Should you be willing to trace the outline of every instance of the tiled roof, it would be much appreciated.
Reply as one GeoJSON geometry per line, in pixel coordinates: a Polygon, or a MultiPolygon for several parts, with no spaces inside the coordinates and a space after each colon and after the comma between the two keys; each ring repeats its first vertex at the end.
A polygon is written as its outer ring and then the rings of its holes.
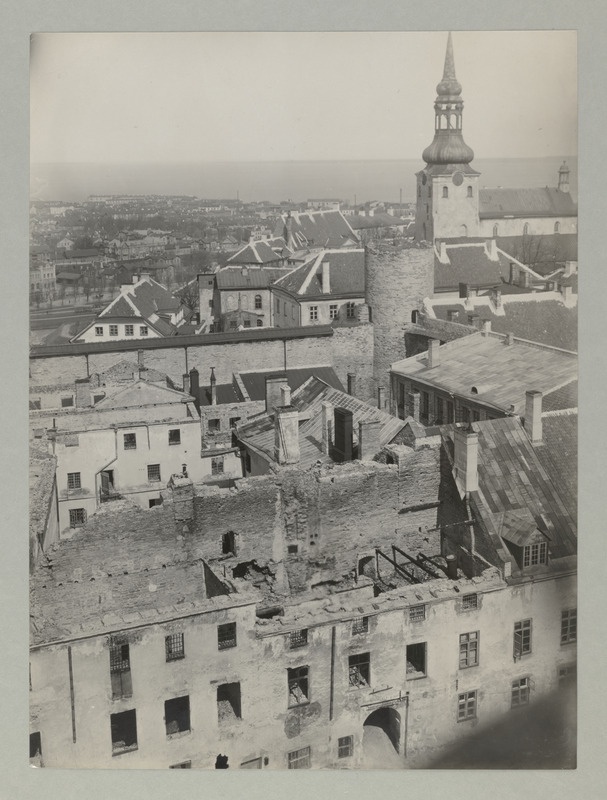
{"type": "Polygon", "coordinates": [[[544,298],[542,293],[537,293],[534,300],[526,299],[519,302],[513,299],[502,304],[504,315],[496,315],[489,305],[481,304],[475,305],[473,310],[466,310],[463,304],[455,302],[449,305],[435,304],[429,301],[437,318],[446,320],[449,310],[459,311],[458,322],[467,324],[469,314],[477,314],[483,321],[490,320],[492,331],[505,334],[511,332],[517,337],[568,350],[577,351],[578,323],[578,313],[577,306],[567,307],[560,300],[544,298]]]}
{"type": "MultiPolygon", "coordinates": [[[[336,210],[327,210],[312,212],[292,212],[291,217],[292,233],[296,248],[302,248],[307,246],[336,248],[351,243],[357,242],[358,238],[341,212],[336,210]]],[[[285,232],[287,215],[282,215],[275,228],[274,235],[288,239],[285,232]]]]}
{"type": "Polygon", "coordinates": [[[150,383],[144,380],[137,380],[109,394],[95,406],[96,410],[103,411],[110,409],[141,408],[147,406],[156,406],[170,404],[181,404],[192,401],[190,396],[170,388],[150,383]]]}
{"type": "MultiPolygon", "coordinates": [[[[217,405],[224,405],[243,402],[243,398],[238,391],[236,386],[232,383],[216,385],[217,397],[217,405]]],[[[200,402],[201,406],[211,406],[211,386],[202,386],[200,389],[200,402]]]]}
{"type": "MultiPolygon", "coordinates": [[[[303,368],[289,369],[280,374],[286,374],[291,391],[294,392],[313,375],[331,387],[343,392],[344,388],[331,366],[312,366],[303,368]]],[[[239,372],[240,377],[251,400],[256,400],[260,401],[265,399],[265,377],[276,374],[276,370],[258,372],[239,372]]]]}
{"type": "Polygon", "coordinates": [[[571,511],[573,518],[577,519],[578,497],[578,414],[576,409],[565,413],[548,413],[542,415],[542,438],[543,444],[535,448],[536,455],[553,481],[559,488],[562,499],[571,511]]]}
{"type": "Polygon", "coordinates": [[[526,391],[533,390],[546,394],[577,379],[577,356],[565,351],[516,339],[509,346],[505,337],[495,334],[484,335],[480,332],[449,342],[439,348],[439,364],[431,368],[427,367],[427,352],[400,361],[392,365],[393,372],[482,404],[490,405],[507,413],[513,405],[515,413],[524,413],[526,391]]]}
{"type": "Polygon", "coordinates": [[[273,239],[251,242],[228,259],[227,264],[265,264],[275,262],[286,258],[292,253],[285,245],[284,239],[280,238],[273,238],[273,239]]]}
{"type": "Polygon", "coordinates": [[[570,194],[551,187],[540,188],[509,189],[501,188],[489,189],[485,188],[479,189],[479,215],[481,219],[490,218],[499,218],[509,216],[542,217],[577,216],[577,207],[570,194]]]}
{"type": "Polygon", "coordinates": [[[351,226],[354,230],[384,227],[402,226],[407,224],[407,221],[390,215],[386,213],[377,213],[372,216],[365,216],[356,214],[349,216],[348,220],[351,226]]]}
{"type": "Polygon", "coordinates": [[[491,259],[483,241],[469,244],[451,245],[447,244],[446,249],[449,263],[442,263],[439,258],[435,256],[434,283],[436,291],[458,288],[459,283],[465,283],[473,287],[499,286],[510,278],[510,263],[513,259],[509,255],[497,248],[497,260],[491,259]]]}
{"type": "Polygon", "coordinates": [[[578,234],[558,233],[560,234],[497,237],[496,240],[498,247],[524,263],[532,264],[534,269],[542,274],[546,274],[553,271],[556,263],[563,263],[567,261],[577,261],[578,255],[578,234]]]}
{"type": "Polygon", "coordinates": [[[181,304],[179,299],[164,287],[152,279],[143,279],[121,294],[100,312],[99,319],[108,321],[116,317],[125,317],[142,318],[162,336],[173,336],[176,328],[161,315],[177,312],[181,304]]]}
{"type": "Polygon", "coordinates": [[[310,298],[346,295],[344,296],[360,297],[365,295],[365,258],[363,249],[352,249],[350,250],[325,250],[309,259],[304,264],[280,278],[276,282],[276,286],[294,294],[310,298]],[[321,266],[323,262],[329,264],[330,295],[324,295],[322,291],[321,276],[321,266]]]}
{"type": "MultiPolygon", "coordinates": [[[[332,460],[329,455],[322,452],[322,401],[328,401],[335,407],[345,408],[353,412],[353,433],[357,435],[359,421],[381,420],[380,443],[382,447],[391,442],[407,423],[342,391],[334,389],[317,378],[312,377],[292,394],[291,403],[300,413],[303,418],[299,425],[300,458],[297,466],[303,469],[308,469],[319,461],[326,463],[332,460]]],[[[238,428],[237,436],[245,445],[249,444],[257,450],[263,452],[270,462],[274,461],[274,417],[264,414],[262,417],[238,428]]]]}
{"type": "Polygon", "coordinates": [[[138,363],[128,361],[123,359],[117,362],[103,372],[99,374],[100,383],[110,383],[128,381],[133,381],[133,374],[139,374],[142,379],[149,382],[163,382],[167,383],[170,380],[166,374],[150,368],[139,369],[138,363]]]}
{"type": "MultiPolygon", "coordinates": [[[[561,481],[556,471],[550,474],[538,456],[540,448],[532,446],[519,420],[511,417],[472,423],[472,428],[478,435],[478,466],[479,492],[472,495],[480,501],[479,508],[490,516],[493,524],[503,521],[502,513],[526,508],[539,526],[543,527],[541,515],[547,518],[549,525],[547,533],[550,538],[549,546],[553,559],[575,555],[577,547],[577,531],[574,516],[562,493],[561,481]]],[[[444,427],[443,435],[452,441],[453,429],[444,427]]]]}
{"type": "Polygon", "coordinates": [[[278,268],[270,268],[266,267],[250,269],[245,268],[227,267],[219,270],[216,274],[216,279],[218,290],[237,289],[245,289],[266,288],[278,278],[285,275],[285,270],[278,268]]]}

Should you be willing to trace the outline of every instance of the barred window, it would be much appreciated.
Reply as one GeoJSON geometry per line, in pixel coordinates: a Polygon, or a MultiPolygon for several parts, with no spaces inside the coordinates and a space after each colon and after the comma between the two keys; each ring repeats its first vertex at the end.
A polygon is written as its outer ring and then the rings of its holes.
{"type": "Polygon", "coordinates": [[[70,509],[69,511],[70,527],[73,528],[78,527],[84,525],[86,518],[86,512],[84,508],[79,508],[75,509],[70,509]]]}
{"type": "Polygon", "coordinates": [[[338,738],[338,758],[343,758],[352,756],[353,752],[353,736],[347,736],[338,738]]]}
{"type": "Polygon", "coordinates": [[[128,433],[123,435],[123,446],[125,450],[136,449],[136,433],[128,433]]]}
{"type": "Polygon", "coordinates": [[[211,475],[220,475],[224,473],[224,456],[219,456],[215,457],[212,457],[211,462],[211,475]]]}
{"type": "Polygon", "coordinates": [[[479,631],[461,634],[459,638],[459,668],[465,668],[478,665],[479,661],[479,631]]]}
{"type": "Polygon", "coordinates": [[[289,649],[295,649],[307,645],[308,641],[308,629],[302,629],[290,632],[289,637],[289,649]]]}
{"type": "Polygon", "coordinates": [[[513,640],[514,654],[515,659],[527,654],[531,653],[531,645],[532,641],[531,636],[531,619],[526,619],[528,620],[519,621],[514,624],[514,636],[513,640]]]}
{"type": "Polygon", "coordinates": [[[426,616],[426,607],[424,603],[420,605],[412,606],[409,609],[409,620],[412,622],[417,622],[425,620],[426,616]]]}
{"type": "Polygon", "coordinates": [[[529,700],[529,679],[526,677],[519,679],[512,682],[511,691],[511,709],[522,705],[528,704],[529,700]]]}
{"type": "Polygon", "coordinates": [[[577,609],[562,610],[561,621],[561,644],[575,642],[577,638],[577,609]]]}
{"type": "Polygon", "coordinates": [[[165,636],[165,642],[166,660],[167,662],[176,660],[183,659],[185,655],[184,648],[184,634],[181,633],[165,636]]]}
{"type": "Polygon", "coordinates": [[[474,594],[469,594],[463,595],[462,600],[462,609],[476,609],[478,606],[478,596],[475,592],[474,594]]]}
{"type": "Polygon", "coordinates": [[[287,670],[288,674],[288,707],[294,707],[309,702],[309,670],[308,665],[287,670]]]}
{"type": "Polygon", "coordinates": [[[168,433],[168,445],[181,445],[181,434],[180,429],[171,429],[168,433]]]}
{"type": "Polygon", "coordinates": [[[365,616],[356,618],[352,622],[352,635],[367,633],[369,629],[369,618],[365,616]]]}
{"type": "Polygon", "coordinates": [[[311,747],[307,745],[307,747],[288,753],[287,759],[288,763],[288,769],[309,769],[311,766],[311,747]]]}
{"type": "Polygon", "coordinates": [[[366,653],[358,654],[349,656],[349,686],[362,687],[370,685],[370,653],[366,653]]]}
{"type": "Polygon", "coordinates": [[[129,643],[122,643],[120,644],[115,644],[110,646],[110,672],[116,673],[128,671],[130,670],[130,666],[129,643]]]}
{"type": "Polygon", "coordinates": [[[160,465],[158,464],[147,465],[147,473],[149,482],[155,482],[161,480],[160,469],[160,465]]]}
{"type": "Polygon", "coordinates": [[[477,693],[475,689],[474,691],[465,692],[458,695],[458,701],[457,720],[458,722],[470,719],[476,718],[477,706],[477,693]]]}
{"type": "Polygon", "coordinates": [[[75,472],[73,473],[67,473],[67,479],[68,489],[81,489],[81,472],[75,472]]]}
{"type": "Polygon", "coordinates": [[[228,649],[236,646],[237,642],[236,633],[236,622],[231,622],[219,625],[217,630],[218,638],[218,649],[221,650],[228,649]]]}
{"type": "Polygon", "coordinates": [[[110,660],[110,674],[112,694],[112,699],[117,699],[130,698],[132,695],[132,686],[129,644],[123,640],[115,639],[110,640],[110,648],[109,652],[110,660]]]}

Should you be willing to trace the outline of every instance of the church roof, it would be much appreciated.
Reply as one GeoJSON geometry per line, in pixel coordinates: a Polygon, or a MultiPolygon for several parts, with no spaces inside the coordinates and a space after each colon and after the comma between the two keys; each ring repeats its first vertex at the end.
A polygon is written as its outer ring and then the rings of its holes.
{"type": "Polygon", "coordinates": [[[504,188],[488,189],[479,189],[479,213],[480,219],[487,219],[509,217],[548,217],[577,216],[577,206],[568,192],[563,192],[553,187],[537,188],[511,189],[504,188]]]}

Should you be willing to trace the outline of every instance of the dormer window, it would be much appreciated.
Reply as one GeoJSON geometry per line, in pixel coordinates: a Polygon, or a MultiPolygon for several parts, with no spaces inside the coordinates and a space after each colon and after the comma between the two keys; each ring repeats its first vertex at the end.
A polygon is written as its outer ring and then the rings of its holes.
{"type": "Polygon", "coordinates": [[[535,566],[541,564],[547,564],[548,558],[548,550],[546,542],[541,542],[539,543],[531,544],[524,547],[523,558],[523,567],[535,566]]]}

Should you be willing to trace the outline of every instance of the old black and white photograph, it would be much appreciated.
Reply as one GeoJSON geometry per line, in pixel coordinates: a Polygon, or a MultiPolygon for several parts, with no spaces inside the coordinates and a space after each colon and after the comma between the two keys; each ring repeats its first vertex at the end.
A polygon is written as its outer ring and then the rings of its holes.
{"type": "Polygon", "coordinates": [[[382,32],[37,32],[30,41],[29,385],[29,762],[35,768],[127,770],[574,770],[577,762],[578,272],[578,40],[573,30],[386,31],[382,32]]]}

